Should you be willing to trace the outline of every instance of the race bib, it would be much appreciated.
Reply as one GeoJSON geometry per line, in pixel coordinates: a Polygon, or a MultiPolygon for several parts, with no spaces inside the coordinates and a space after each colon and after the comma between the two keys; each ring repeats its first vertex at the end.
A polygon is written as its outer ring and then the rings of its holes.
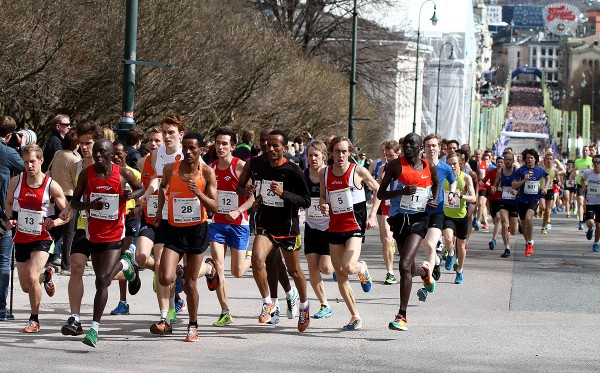
{"type": "Polygon", "coordinates": [[[587,195],[590,196],[596,197],[600,197],[600,185],[594,184],[589,184],[587,188],[587,195]]]}
{"type": "Polygon", "coordinates": [[[43,212],[20,208],[18,216],[18,223],[17,227],[18,231],[25,234],[36,235],[41,235],[42,229],[43,216],[43,212]]]}
{"type": "MultiPolygon", "coordinates": [[[[270,189],[270,184],[274,181],[268,180],[262,180],[260,191],[260,195],[262,196],[262,204],[273,207],[284,207],[284,200],[278,196],[270,189]]],[[[283,182],[275,182],[280,185],[283,190],[283,182]]]]}
{"type": "Polygon", "coordinates": [[[427,202],[429,193],[428,188],[423,188],[417,187],[415,193],[412,195],[403,195],[400,202],[400,208],[407,210],[420,212],[424,212],[427,202]]]}
{"type": "Polygon", "coordinates": [[[501,198],[505,200],[514,200],[516,199],[516,195],[513,195],[511,192],[512,188],[509,186],[503,186],[502,189],[502,193],[501,198]]]}
{"type": "Polygon", "coordinates": [[[150,217],[155,217],[156,215],[158,204],[158,195],[153,194],[149,196],[147,204],[147,216],[150,217]]]}
{"type": "Polygon", "coordinates": [[[312,197],[311,200],[311,204],[308,210],[307,211],[308,213],[308,217],[311,218],[316,219],[325,217],[326,216],[322,214],[320,207],[320,198],[318,197],[312,197]]]}
{"type": "Polygon", "coordinates": [[[93,201],[98,198],[101,198],[104,204],[103,209],[99,210],[90,209],[90,215],[91,217],[103,220],[117,220],[119,213],[119,194],[94,193],[90,193],[90,201],[93,201]]]}
{"type": "Polygon", "coordinates": [[[444,191],[444,207],[449,208],[459,208],[460,206],[460,199],[456,197],[456,194],[454,197],[454,204],[451,205],[449,202],[449,191],[444,191]]]}
{"type": "Polygon", "coordinates": [[[568,188],[574,188],[575,186],[575,182],[572,180],[566,180],[565,183],[565,187],[568,188]]]}
{"type": "Polygon", "coordinates": [[[484,169],[479,169],[479,176],[480,180],[483,180],[485,178],[486,170],[484,169]]]}
{"type": "Polygon", "coordinates": [[[353,211],[353,201],[352,194],[350,188],[346,188],[338,190],[332,191],[329,192],[331,209],[334,214],[339,214],[353,211]]]}
{"type": "Polygon", "coordinates": [[[539,190],[539,185],[540,187],[539,181],[526,181],[524,185],[524,193],[527,194],[538,194],[539,190]]]}
{"type": "Polygon", "coordinates": [[[175,223],[188,223],[199,222],[202,218],[201,214],[200,201],[197,197],[193,198],[173,198],[173,218],[175,223]]]}
{"type": "Polygon", "coordinates": [[[218,208],[217,212],[221,214],[226,214],[237,209],[238,207],[238,197],[236,193],[231,191],[224,191],[218,190],[218,208]]]}

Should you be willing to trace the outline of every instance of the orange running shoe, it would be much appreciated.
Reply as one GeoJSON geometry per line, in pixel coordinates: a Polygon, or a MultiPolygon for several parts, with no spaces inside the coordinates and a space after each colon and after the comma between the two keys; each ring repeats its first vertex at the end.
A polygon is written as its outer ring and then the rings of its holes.
{"type": "Polygon", "coordinates": [[[219,276],[216,268],[216,264],[212,258],[206,258],[205,263],[209,264],[212,268],[210,272],[211,273],[206,274],[205,278],[206,278],[208,288],[211,292],[217,289],[219,285],[220,279],[219,281],[219,276]]]}
{"type": "Polygon", "coordinates": [[[533,243],[527,243],[526,245],[525,252],[525,256],[528,257],[534,253],[533,243]]]}
{"type": "Polygon", "coordinates": [[[29,320],[27,325],[26,326],[23,330],[24,333],[36,333],[40,331],[40,326],[39,322],[33,320],[29,320]]]}
{"type": "Polygon", "coordinates": [[[298,331],[300,332],[304,332],[308,327],[310,323],[310,315],[309,306],[304,310],[299,310],[298,331]]]}
{"type": "Polygon", "coordinates": [[[197,326],[193,325],[188,325],[188,328],[186,337],[185,342],[197,342],[199,341],[198,330],[197,326]]]}
{"type": "Polygon", "coordinates": [[[263,303],[258,319],[259,323],[263,323],[261,324],[268,323],[271,319],[271,314],[275,308],[275,304],[274,303],[266,304],[268,303],[263,303]]]}
{"type": "Polygon", "coordinates": [[[52,279],[54,271],[54,269],[50,266],[48,266],[45,270],[43,274],[44,274],[44,281],[43,279],[44,288],[48,296],[51,297],[55,294],[55,285],[52,279]]]}
{"type": "Polygon", "coordinates": [[[153,334],[162,335],[168,335],[172,334],[172,328],[171,324],[164,319],[162,319],[157,323],[153,324],[150,328],[150,332],[153,334]]]}

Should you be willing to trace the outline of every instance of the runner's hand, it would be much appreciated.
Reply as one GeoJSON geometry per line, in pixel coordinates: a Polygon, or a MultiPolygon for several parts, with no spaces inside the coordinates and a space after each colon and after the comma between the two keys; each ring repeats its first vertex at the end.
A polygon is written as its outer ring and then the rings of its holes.
{"type": "Polygon", "coordinates": [[[366,227],[367,229],[371,229],[377,226],[376,220],[376,216],[369,216],[368,220],[367,218],[366,227]]]}
{"type": "Polygon", "coordinates": [[[405,185],[401,190],[401,195],[411,195],[415,194],[417,189],[416,186],[412,185],[405,185]]]}
{"type": "Polygon", "coordinates": [[[97,210],[103,210],[104,208],[104,202],[102,198],[100,197],[97,198],[91,202],[90,203],[90,209],[97,210]]]}
{"type": "Polygon", "coordinates": [[[148,200],[148,198],[145,194],[138,198],[139,203],[142,208],[146,208],[148,200]]]}
{"type": "Polygon", "coordinates": [[[55,221],[52,219],[48,217],[46,217],[43,223],[44,225],[45,230],[48,231],[51,229],[55,226],[55,221]]]}
{"type": "Polygon", "coordinates": [[[154,218],[153,225],[154,227],[158,227],[159,226],[162,219],[162,211],[157,210],[154,218]]]}
{"type": "Polygon", "coordinates": [[[225,216],[228,221],[235,221],[241,214],[242,213],[237,210],[232,210],[234,211],[231,211],[225,216]]]}
{"type": "Polygon", "coordinates": [[[320,209],[322,214],[325,215],[329,215],[329,204],[325,203],[324,204],[320,204],[320,209]]]}
{"type": "Polygon", "coordinates": [[[430,210],[434,210],[436,209],[438,205],[437,201],[431,200],[432,201],[428,201],[426,205],[426,208],[430,210]]]}
{"type": "Polygon", "coordinates": [[[11,230],[15,227],[17,226],[17,221],[14,219],[8,219],[6,222],[6,231],[11,230]]]}
{"type": "Polygon", "coordinates": [[[194,180],[190,180],[188,183],[188,187],[191,192],[196,196],[199,197],[201,193],[201,192],[194,180]]]}
{"type": "Polygon", "coordinates": [[[281,198],[284,192],[284,191],[281,185],[278,183],[274,181],[270,184],[270,190],[277,196],[281,198]]]}

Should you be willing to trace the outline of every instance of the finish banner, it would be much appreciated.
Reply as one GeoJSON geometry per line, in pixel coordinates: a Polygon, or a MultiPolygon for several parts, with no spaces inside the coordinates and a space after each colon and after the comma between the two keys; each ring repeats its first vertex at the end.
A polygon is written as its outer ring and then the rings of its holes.
{"type": "Polygon", "coordinates": [[[582,137],[585,145],[591,144],[591,134],[590,130],[591,128],[590,124],[591,114],[590,116],[591,109],[590,105],[583,105],[582,110],[582,137]]]}

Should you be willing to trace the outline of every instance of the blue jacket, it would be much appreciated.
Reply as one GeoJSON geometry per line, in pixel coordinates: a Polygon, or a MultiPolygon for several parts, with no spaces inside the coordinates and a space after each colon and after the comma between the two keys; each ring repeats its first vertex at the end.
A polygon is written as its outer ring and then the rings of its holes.
{"type": "Polygon", "coordinates": [[[8,188],[11,177],[25,171],[24,163],[23,160],[17,151],[7,145],[4,139],[0,138],[0,206],[3,210],[8,188]]]}

